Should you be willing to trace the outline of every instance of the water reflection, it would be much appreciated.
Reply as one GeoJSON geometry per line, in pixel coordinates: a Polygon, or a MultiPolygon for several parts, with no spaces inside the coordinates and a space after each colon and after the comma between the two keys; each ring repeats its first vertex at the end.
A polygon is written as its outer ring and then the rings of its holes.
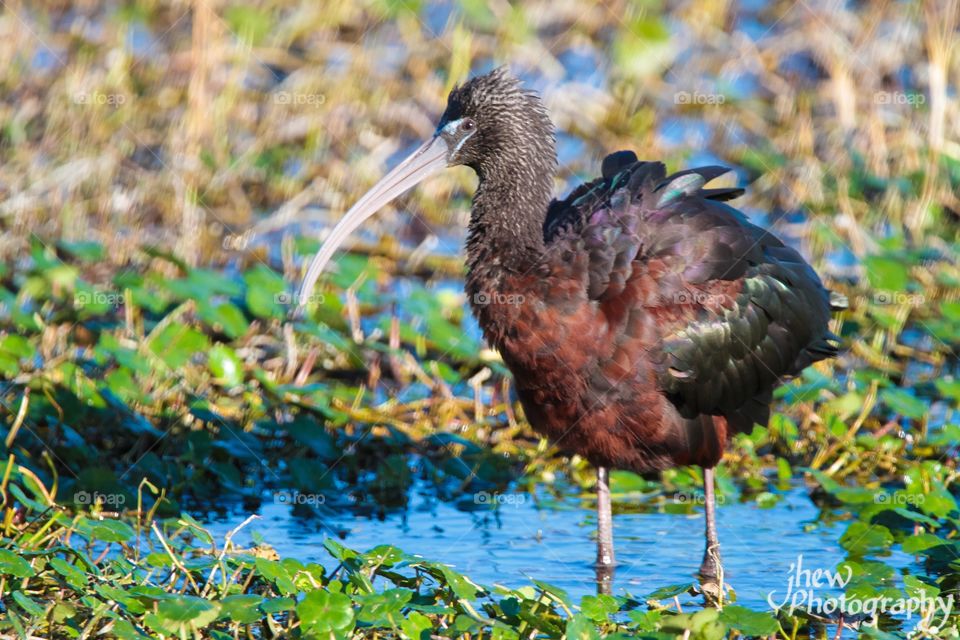
{"type": "MultiPolygon", "coordinates": [[[[332,566],[336,564],[322,548],[325,536],[342,537],[345,545],[364,550],[386,542],[406,551],[451,565],[481,584],[517,587],[529,585],[531,579],[543,580],[569,591],[576,598],[595,592],[595,510],[575,496],[555,500],[546,495],[500,494],[478,504],[476,494],[466,495],[462,501],[445,502],[419,480],[409,494],[407,510],[367,518],[325,510],[322,517],[296,517],[288,504],[263,503],[260,520],[247,528],[238,538],[240,544],[252,544],[251,533],[257,531],[275,546],[280,556],[332,566]]],[[[842,524],[820,523],[821,513],[801,486],[783,492],[775,506],[769,508],[729,500],[717,510],[727,581],[735,590],[740,604],[767,609],[767,594],[785,590],[792,566],[802,554],[804,566],[832,569],[847,556],[837,542],[842,524]]],[[[643,596],[665,585],[693,582],[703,551],[703,513],[623,512],[624,502],[615,503],[614,525],[618,564],[613,593],[643,596]]],[[[237,512],[210,523],[214,532],[223,535],[244,520],[248,514],[237,512]]]]}

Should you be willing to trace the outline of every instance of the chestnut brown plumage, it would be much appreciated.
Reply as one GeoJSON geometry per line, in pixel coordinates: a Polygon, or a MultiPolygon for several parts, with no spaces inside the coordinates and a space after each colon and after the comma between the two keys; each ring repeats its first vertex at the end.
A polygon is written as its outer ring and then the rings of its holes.
{"type": "MultiPolygon", "coordinates": [[[[741,188],[704,188],[728,169],[710,166],[667,175],[663,163],[639,161],[633,152],[621,151],[605,157],[599,178],[574,190],[564,200],[552,200],[556,161],[553,127],[539,98],[501,67],[452,91],[434,137],[377,184],[339,223],[309,269],[299,295],[306,300],[320,271],[347,234],[384,204],[445,165],[468,165],[478,174],[466,245],[468,273],[465,287],[474,313],[489,343],[498,349],[514,377],[519,400],[531,425],[562,448],[580,454],[598,468],[598,568],[614,565],[607,468],[646,473],[685,464],[704,467],[707,545],[700,571],[704,583],[722,585],[713,497],[713,471],[732,435],[767,423],[772,390],[813,362],[836,355],[835,338],[827,329],[832,309],[842,307],[842,299],[827,291],[814,271],[799,254],[724,202],[743,194],[741,188]]],[[[609,588],[610,571],[600,571],[601,588],[609,588]]]]}

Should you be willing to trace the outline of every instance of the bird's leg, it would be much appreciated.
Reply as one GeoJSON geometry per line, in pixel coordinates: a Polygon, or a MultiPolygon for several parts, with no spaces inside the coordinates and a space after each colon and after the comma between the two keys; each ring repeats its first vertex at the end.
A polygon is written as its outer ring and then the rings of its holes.
{"type": "Polygon", "coordinates": [[[704,594],[708,599],[718,599],[722,593],[723,575],[716,524],[716,513],[714,479],[714,468],[704,468],[705,517],[706,521],[705,530],[706,545],[702,563],[699,572],[704,594]]]}
{"type": "Polygon", "coordinates": [[[598,594],[610,594],[612,590],[612,583],[614,568],[614,557],[611,504],[609,482],[609,473],[607,468],[600,466],[597,470],[597,482],[596,486],[598,523],[596,575],[598,594]]]}

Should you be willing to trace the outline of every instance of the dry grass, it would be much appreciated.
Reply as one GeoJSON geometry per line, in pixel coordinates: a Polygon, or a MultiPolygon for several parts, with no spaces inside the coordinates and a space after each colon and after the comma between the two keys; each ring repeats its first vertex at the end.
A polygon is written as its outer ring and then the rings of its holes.
{"type": "MultiPolygon", "coordinates": [[[[98,240],[113,248],[110,259],[123,264],[142,243],[176,249],[189,263],[223,263],[254,245],[250,234],[334,217],[377,175],[397,150],[428,133],[451,84],[488,60],[507,61],[544,89],[559,129],[583,140],[581,149],[567,154],[564,178],[591,175],[604,151],[629,147],[679,166],[689,154],[706,148],[724,161],[752,168],[749,208],[779,214],[802,209],[832,226],[836,237],[862,258],[890,222],[920,237],[930,231],[953,238],[938,222],[960,208],[943,170],[942,155],[960,161],[958,102],[957,1],[867,4],[855,13],[831,3],[781,2],[750,14],[724,2],[679,5],[660,11],[618,1],[602,8],[572,2],[490,6],[461,12],[456,4],[419,12],[403,3],[277,2],[229,3],[195,0],[188,2],[141,2],[119,12],[109,3],[8,2],[0,20],[3,141],[0,174],[0,223],[6,229],[0,251],[8,260],[24,254],[30,237],[98,240]],[[866,173],[886,182],[866,198],[847,187],[866,173]],[[897,179],[913,176],[912,189],[897,188],[897,179]]],[[[473,181],[466,171],[436,179],[413,197],[425,224],[407,230],[415,241],[431,233],[459,235],[465,207],[446,203],[473,181]]],[[[828,248],[815,236],[810,250],[818,254],[828,248]]]]}

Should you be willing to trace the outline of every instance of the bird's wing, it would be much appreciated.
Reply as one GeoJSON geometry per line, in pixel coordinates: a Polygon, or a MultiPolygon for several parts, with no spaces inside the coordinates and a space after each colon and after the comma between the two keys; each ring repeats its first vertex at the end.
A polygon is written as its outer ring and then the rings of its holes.
{"type": "Polygon", "coordinates": [[[830,295],[803,257],[766,231],[750,223],[743,214],[722,202],[742,194],[742,189],[703,189],[706,183],[729,170],[722,167],[704,167],[667,175],[662,162],[638,162],[632,152],[619,152],[604,160],[603,177],[575,190],[566,200],[552,202],[544,228],[549,250],[575,247],[587,255],[586,295],[607,315],[613,341],[637,339],[636,333],[644,333],[646,348],[659,385],[683,415],[720,414],[735,418],[738,412],[746,412],[746,429],[751,425],[751,403],[763,407],[770,390],[811,363],[836,353],[827,326],[830,315],[830,295]]]}

